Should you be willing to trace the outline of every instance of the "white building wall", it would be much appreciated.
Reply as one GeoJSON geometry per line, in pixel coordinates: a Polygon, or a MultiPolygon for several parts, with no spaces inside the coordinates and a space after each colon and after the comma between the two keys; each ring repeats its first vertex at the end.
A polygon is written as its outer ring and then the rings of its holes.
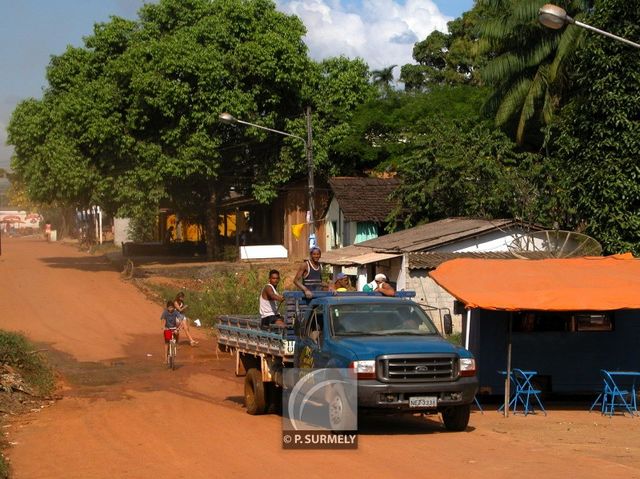
{"type": "Polygon", "coordinates": [[[337,200],[333,198],[327,211],[325,223],[325,232],[326,230],[325,241],[326,249],[329,250],[337,249],[343,247],[341,239],[343,226],[341,223],[342,215],[341,215],[337,200]],[[337,231],[334,230],[333,222],[336,222],[337,227],[337,231]],[[334,238],[337,238],[338,244],[335,243],[334,238]]]}
{"type": "MultiPolygon", "coordinates": [[[[461,332],[461,328],[463,317],[462,315],[457,315],[453,313],[453,305],[455,298],[442,288],[429,277],[426,270],[421,269],[419,270],[408,270],[406,281],[406,290],[415,290],[416,294],[415,301],[423,305],[443,309],[442,313],[450,313],[453,321],[453,332],[461,332]]],[[[433,318],[434,322],[439,329],[441,328],[440,319],[435,315],[433,318]]]]}
{"type": "Polygon", "coordinates": [[[129,228],[130,218],[114,218],[114,245],[119,246],[126,242],[132,241],[129,235],[129,228]]]}
{"type": "Polygon", "coordinates": [[[507,245],[511,243],[516,237],[526,233],[521,229],[511,229],[508,231],[496,231],[474,238],[463,240],[436,248],[429,251],[436,252],[501,252],[508,251],[507,245]]]}
{"type": "Polygon", "coordinates": [[[325,232],[326,230],[325,240],[326,250],[332,250],[348,246],[354,244],[357,232],[357,222],[353,221],[349,222],[345,220],[337,201],[334,197],[330,203],[326,216],[325,223],[325,232]],[[336,229],[334,229],[334,221],[336,224],[336,229]]]}

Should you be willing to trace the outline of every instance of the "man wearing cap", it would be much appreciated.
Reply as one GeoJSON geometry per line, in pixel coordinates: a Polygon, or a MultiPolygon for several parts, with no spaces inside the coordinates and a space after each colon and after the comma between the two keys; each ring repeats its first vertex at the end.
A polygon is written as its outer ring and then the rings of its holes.
{"type": "Polygon", "coordinates": [[[348,277],[345,273],[341,272],[336,275],[333,285],[328,288],[337,292],[344,292],[351,291],[353,290],[348,277]]]}
{"type": "Polygon", "coordinates": [[[386,275],[379,273],[375,277],[373,282],[364,286],[369,286],[373,292],[377,292],[383,295],[388,296],[395,296],[395,289],[388,283],[386,275]]]}
{"type": "Polygon", "coordinates": [[[313,291],[319,291],[326,286],[322,281],[322,266],[320,262],[321,254],[320,248],[316,246],[310,249],[310,258],[301,265],[297,272],[293,282],[296,286],[304,292],[305,296],[309,299],[313,297],[313,291]]]}

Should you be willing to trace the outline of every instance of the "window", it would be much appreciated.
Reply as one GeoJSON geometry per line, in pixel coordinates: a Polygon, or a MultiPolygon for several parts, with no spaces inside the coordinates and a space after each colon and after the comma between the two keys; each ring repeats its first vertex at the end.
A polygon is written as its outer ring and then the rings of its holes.
{"type": "Polygon", "coordinates": [[[354,244],[378,237],[378,228],[376,224],[372,222],[357,222],[356,227],[356,234],[354,244]]]}
{"type": "Polygon", "coordinates": [[[583,313],[574,315],[575,321],[576,331],[613,331],[613,323],[610,315],[606,313],[583,313]]]}
{"type": "Polygon", "coordinates": [[[406,302],[407,303],[342,304],[331,306],[330,311],[333,331],[336,336],[362,336],[373,335],[378,336],[407,335],[437,335],[437,330],[431,320],[417,304],[406,302]]]}
{"type": "Polygon", "coordinates": [[[524,333],[537,332],[572,332],[595,331],[613,331],[613,319],[611,314],[607,312],[562,312],[540,311],[524,311],[513,314],[512,331],[524,333]]]}
{"type": "Polygon", "coordinates": [[[316,307],[312,312],[306,325],[305,326],[305,336],[317,342],[320,336],[322,328],[323,318],[323,313],[321,307],[316,307]]]}

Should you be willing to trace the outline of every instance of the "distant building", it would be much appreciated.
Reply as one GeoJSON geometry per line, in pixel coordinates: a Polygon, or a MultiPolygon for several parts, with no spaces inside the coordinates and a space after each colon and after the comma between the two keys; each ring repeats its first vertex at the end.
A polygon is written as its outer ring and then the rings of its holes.
{"type": "MultiPolygon", "coordinates": [[[[342,272],[355,278],[358,291],[378,273],[384,273],[397,290],[416,290],[416,301],[426,305],[450,310],[453,317],[455,330],[460,331],[462,317],[459,310],[454,307],[454,298],[431,279],[427,274],[444,261],[460,257],[489,258],[502,259],[515,258],[508,250],[508,246],[515,238],[528,232],[533,228],[514,219],[501,219],[491,220],[468,218],[449,218],[429,223],[324,253],[322,258],[323,262],[332,265],[335,273],[342,272]]],[[[533,227],[536,231],[541,228],[533,227]]]]}

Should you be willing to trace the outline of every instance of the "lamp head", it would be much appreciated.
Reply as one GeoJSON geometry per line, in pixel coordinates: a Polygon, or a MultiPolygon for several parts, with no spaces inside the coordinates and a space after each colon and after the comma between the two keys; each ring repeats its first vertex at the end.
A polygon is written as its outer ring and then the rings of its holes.
{"type": "Polygon", "coordinates": [[[224,112],[219,115],[219,120],[223,123],[228,124],[232,124],[237,122],[237,119],[227,112],[224,112]]]}
{"type": "Polygon", "coordinates": [[[538,18],[541,24],[549,28],[557,30],[570,23],[574,23],[573,19],[569,16],[563,8],[552,4],[546,4],[540,8],[538,18]]]}

